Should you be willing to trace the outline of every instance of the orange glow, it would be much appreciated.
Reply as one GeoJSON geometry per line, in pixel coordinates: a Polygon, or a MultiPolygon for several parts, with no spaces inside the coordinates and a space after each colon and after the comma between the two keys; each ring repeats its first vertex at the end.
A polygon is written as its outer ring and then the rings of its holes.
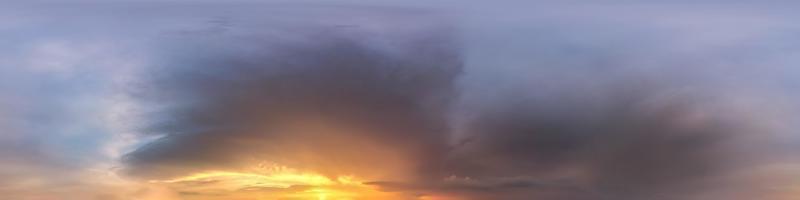
{"type": "Polygon", "coordinates": [[[213,181],[218,182],[225,182],[229,183],[228,185],[235,187],[261,187],[284,188],[288,188],[293,185],[301,185],[320,186],[333,184],[334,182],[326,177],[320,175],[307,173],[288,173],[262,174],[235,172],[214,171],[210,172],[205,172],[163,181],[154,181],[157,182],[170,183],[193,182],[209,182],[213,181]]]}
{"type": "Polygon", "coordinates": [[[282,166],[276,166],[264,171],[241,172],[225,171],[208,171],[165,180],[153,180],[149,183],[163,185],[187,193],[197,194],[184,199],[214,199],[209,197],[222,195],[245,199],[284,199],[307,200],[343,200],[366,199],[400,199],[396,194],[379,191],[373,187],[363,184],[361,180],[353,176],[346,176],[328,177],[314,172],[305,172],[282,166]]]}

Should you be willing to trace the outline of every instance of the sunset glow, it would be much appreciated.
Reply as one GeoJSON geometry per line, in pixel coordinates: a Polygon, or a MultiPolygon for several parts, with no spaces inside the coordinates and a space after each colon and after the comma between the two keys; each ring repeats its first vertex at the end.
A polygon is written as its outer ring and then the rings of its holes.
{"type": "Polygon", "coordinates": [[[310,172],[303,172],[288,167],[275,165],[266,169],[250,172],[218,171],[202,172],[165,180],[150,180],[151,184],[172,188],[180,188],[181,191],[199,194],[209,191],[217,191],[215,193],[232,194],[239,193],[248,194],[245,196],[260,196],[272,198],[307,200],[339,200],[372,199],[376,198],[385,199],[392,199],[401,197],[390,192],[381,192],[375,187],[363,184],[359,179],[350,175],[346,176],[328,177],[310,172]]]}
{"type": "Polygon", "coordinates": [[[237,172],[226,172],[219,171],[215,172],[205,172],[163,181],[151,181],[158,183],[176,183],[199,182],[212,182],[223,183],[230,186],[230,189],[239,189],[251,187],[263,187],[288,188],[293,185],[323,186],[333,184],[334,182],[323,176],[315,174],[305,173],[300,173],[282,172],[270,174],[261,174],[237,172]]]}
{"type": "Polygon", "coordinates": [[[0,200],[800,200],[800,33],[800,2],[725,1],[507,1],[445,0],[362,1],[346,0],[112,0],[0,0],[0,200]]]}

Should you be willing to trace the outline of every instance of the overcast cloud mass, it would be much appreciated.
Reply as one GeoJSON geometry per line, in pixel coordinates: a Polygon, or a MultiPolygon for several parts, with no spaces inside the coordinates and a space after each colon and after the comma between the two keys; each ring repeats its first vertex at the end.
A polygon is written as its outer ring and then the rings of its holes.
{"type": "Polygon", "coordinates": [[[792,200],[800,198],[800,68],[800,28],[796,4],[748,2],[715,3],[610,1],[589,3],[538,2],[416,1],[408,2],[331,0],[327,1],[254,1],[222,2],[155,1],[0,3],[0,199],[29,200],[65,199],[70,200],[262,200],[424,200],[792,200]]]}

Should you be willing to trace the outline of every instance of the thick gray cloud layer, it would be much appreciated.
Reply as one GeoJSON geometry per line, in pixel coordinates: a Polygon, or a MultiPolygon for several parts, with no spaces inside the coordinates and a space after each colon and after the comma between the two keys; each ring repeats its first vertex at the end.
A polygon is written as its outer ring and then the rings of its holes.
{"type": "Polygon", "coordinates": [[[726,5],[670,3],[531,3],[495,4],[472,2],[465,6],[443,3],[373,3],[369,6],[352,6],[355,2],[333,1],[322,4],[181,4],[103,4],[87,8],[103,14],[82,16],[75,5],[46,9],[20,6],[41,12],[30,15],[11,8],[1,14],[0,29],[7,45],[24,51],[3,50],[0,72],[0,154],[2,158],[0,190],[24,199],[31,194],[10,186],[19,180],[38,180],[43,174],[70,175],[103,159],[97,144],[115,134],[95,133],[119,131],[93,122],[107,111],[94,107],[113,90],[99,85],[115,82],[116,66],[136,63],[135,83],[127,88],[144,115],[124,120],[139,137],[159,137],[121,157],[120,174],[140,179],[159,179],[218,169],[238,169],[271,162],[330,175],[358,173],[383,190],[419,195],[439,195],[465,199],[552,199],[601,200],[786,199],[798,177],[800,138],[795,132],[798,117],[796,89],[800,72],[796,70],[798,48],[792,8],[752,3],[726,5]],[[141,64],[126,59],[133,55],[149,55],[141,64]],[[87,132],[86,137],[67,132],[87,132]]]}
{"type": "Polygon", "coordinates": [[[211,50],[210,54],[191,52],[187,62],[166,62],[169,66],[159,72],[150,88],[154,91],[143,91],[143,97],[158,102],[171,102],[164,116],[156,115],[155,123],[146,131],[166,136],[131,153],[126,159],[132,174],[164,173],[169,171],[151,169],[173,162],[175,168],[185,173],[184,167],[192,168],[253,159],[302,166],[310,165],[329,166],[337,162],[358,164],[366,166],[374,165],[378,158],[366,156],[356,156],[360,142],[376,143],[397,151],[415,151],[413,159],[440,159],[445,147],[447,128],[444,117],[448,102],[454,97],[453,83],[461,68],[459,58],[453,52],[453,42],[441,37],[440,33],[422,33],[398,45],[388,45],[381,48],[338,36],[314,33],[307,37],[302,43],[288,42],[246,44],[238,43],[204,47],[211,50]],[[243,54],[229,54],[217,52],[216,48],[243,48],[254,47],[243,54]],[[299,163],[296,153],[308,151],[313,163],[299,163]],[[317,125],[324,127],[331,123],[347,126],[344,130],[313,129],[317,125]],[[299,132],[292,132],[294,128],[300,128],[299,132]]]}
{"type": "MultiPolygon", "coordinates": [[[[388,34],[378,39],[310,35],[293,37],[289,42],[271,41],[282,34],[235,40],[213,41],[222,45],[200,46],[201,52],[179,50],[181,60],[165,63],[170,66],[158,72],[164,76],[151,87],[158,102],[170,102],[165,113],[150,130],[166,136],[127,155],[128,173],[140,176],[172,176],[191,171],[252,164],[252,160],[274,162],[336,174],[352,172],[357,169],[335,164],[343,162],[359,166],[384,166],[372,156],[348,157],[362,147],[351,149],[347,145],[383,144],[388,151],[410,156],[416,178],[404,181],[378,180],[369,183],[391,191],[403,191],[415,194],[447,194],[466,199],[519,199],[542,198],[575,199],[695,199],[752,198],[771,185],[748,178],[748,171],[786,161],[776,141],[783,137],[784,115],[772,113],[784,108],[781,102],[767,106],[759,95],[784,95],[763,90],[783,83],[739,83],[741,79],[758,80],[764,77],[747,77],[747,63],[766,56],[748,52],[747,48],[765,48],[743,39],[765,37],[756,29],[753,34],[726,33],[706,39],[659,34],[660,27],[678,34],[695,33],[679,21],[631,21],[643,27],[621,27],[618,33],[600,30],[618,25],[613,16],[592,21],[569,20],[523,31],[511,44],[478,38],[463,50],[449,45],[453,37],[433,28],[408,35],[388,34]],[[468,54],[467,72],[461,75],[456,54],[468,54]],[[307,128],[320,121],[321,129],[307,128]],[[717,51],[716,44],[731,48],[717,51]],[[492,49],[493,45],[516,49],[492,49]],[[302,160],[294,152],[305,152],[302,160]],[[511,59],[489,61],[494,57],[511,59]],[[506,56],[495,51],[513,53],[506,56]],[[743,56],[735,60],[728,56],[743,56]]],[[[547,19],[569,18],[557,13],[545,13],[528,19],[543,23],[547,19]]],[[[586,15],[601,15],[616,9],[603,7],[586,15]]],[[[384,35],[378,32],[360,32],[366,35],[384,35]]],[[[335,31],[324,34],[353,34],[335,31]]],[[[788,70],[776,65],[772,70],[788,70]]]]}

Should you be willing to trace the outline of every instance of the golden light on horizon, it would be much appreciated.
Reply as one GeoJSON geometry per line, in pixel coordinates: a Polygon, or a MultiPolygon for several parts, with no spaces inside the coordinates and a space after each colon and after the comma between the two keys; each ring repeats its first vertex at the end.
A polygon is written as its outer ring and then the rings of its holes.
{"type": "Polygon", "coordinates": [[[153,182],[174,183],[189,182],[198,181],[196,182],[223,181],[228,182],[230,186],[247,187],[261,187],[284,188],[288,188],[294,185],[300,185],[319,186],[332,184],[335,182],[328,178],[317,174],[307,173],[296,173],[284,172],[272,174],[264,174],[240,172],[216,171],[209,172],[205,172],[163,181],[155,181],[153,182]]]}
{"type": "Polygon", "coordinates": [[[325,176],[318,173],[298,170],[283,166],[276,165],[265,170],[243,171],[206,171],[164,180],[151,180],[150,183],[162,185],[187,193],[208,194],[212,195],[197,195],[197,199],[206,198],[200,196],[229,195],[239,198],[313,200],[337,200],[372,199],[395,199],[393,193],[379,191],[374,187],[364,184],[362,180],[352,175],[344,175],[332,177],[325,176]]]}

